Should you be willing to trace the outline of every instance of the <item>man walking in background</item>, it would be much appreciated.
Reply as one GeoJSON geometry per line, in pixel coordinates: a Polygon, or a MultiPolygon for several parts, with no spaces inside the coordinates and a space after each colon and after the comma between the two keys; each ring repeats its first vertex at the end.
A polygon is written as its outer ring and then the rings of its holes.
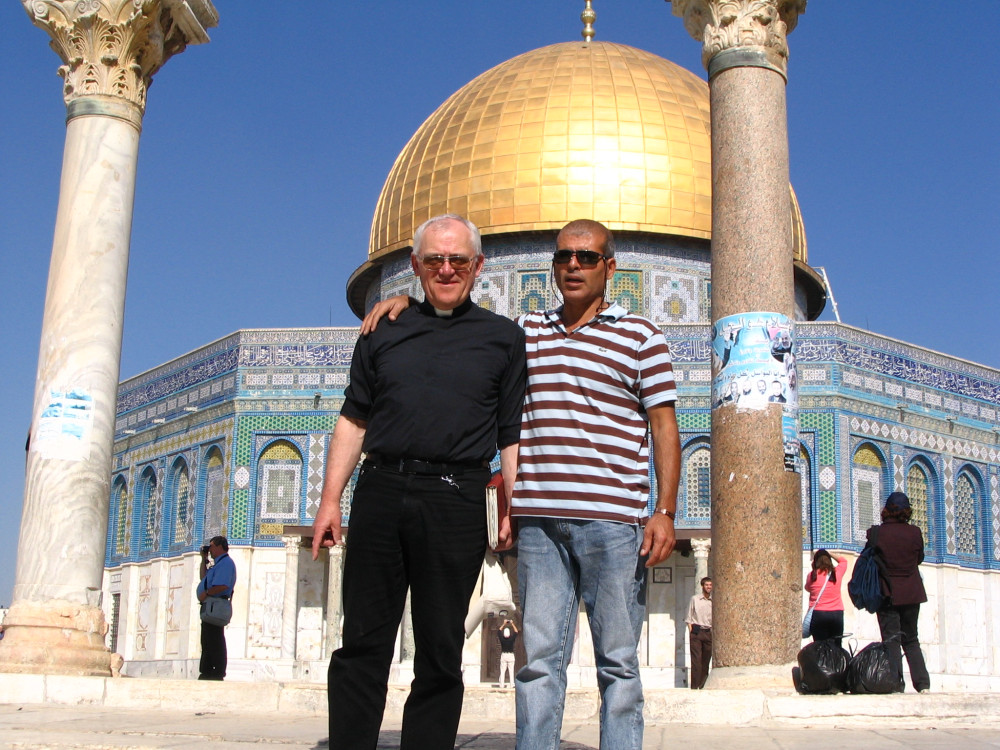
{"type": "Polygon", "coordinates": [[[707,679],[712,652],[712,578],[705,576],[700,581],[701,591],[692,596],[686,619],[689,629],[690,647],[690,689],[702,689],[707,679]]]}

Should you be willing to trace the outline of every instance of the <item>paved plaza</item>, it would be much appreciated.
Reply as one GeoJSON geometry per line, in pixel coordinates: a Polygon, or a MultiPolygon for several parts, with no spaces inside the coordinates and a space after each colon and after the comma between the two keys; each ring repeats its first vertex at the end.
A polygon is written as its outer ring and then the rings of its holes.
{"type": "MultiPolygon", "coordinates": [[[[0,747],[101,750],[161,748],[212,750],[219,748],[323,748],[326,744],[325,688],[315,684],[209,683],[195,681],[87,678],[0,674],[0,747]]],[[[835,750],[839,748],[941,750],[1000,748],[1000,695],[989,693],[908,693],[886,696],[800,696],[789,690],[695,690],[649,690],[645,748],[737,748],[741,750],[835,750]]],[[[480,750],[511,750],[514,746],[513,692],[478,686],[467,689],[466,705],[456,747],[480,750]]],[[[563,750],[596,750],[599,746],[596,691],[570,690],[563,732],[563,750]]],[[[403,688],[392,687],[379,749],[398,748],[403,688]]]]}
{"type": "MultiPolygon", "coordinates": [[[[324,748],[327,732],[325,716],[284,714],[277,712],[215,712],[208,706],[199,711],[174,711],[167,709],[114,709],[85,706],[0,704],[0,746],[7,748],[85,749],[90,750],[169,748],[173,750],[207,750],[260,747],[276,750],[287,748],[324,748]]],[[[1000,747],[1000,724],[993,720],[974,725],[895,726],[892,722],[873,722],[870,728],[851,726],[787,726],[772,722],[764,726],[735,726],[724,724],[722,715],[718,724],[661,724],[647,727],[645,748],[671,750],[678,748],[738,748],[742,750],[833,750],[841,748],[872,750],[915,748],[922,750],[976,750],[1000,747]]],[[[514,744],[513,721],[488,721],[462,721],[456,747],[471,750],[513,750],[514,744]]],[[[565,723],[562,750],[596,750],[599,745],[598,725],[591,721],[565,723]]],[[[399,748],[399,720],[389,720],[383,728],[379,749],[399,748]]]]}

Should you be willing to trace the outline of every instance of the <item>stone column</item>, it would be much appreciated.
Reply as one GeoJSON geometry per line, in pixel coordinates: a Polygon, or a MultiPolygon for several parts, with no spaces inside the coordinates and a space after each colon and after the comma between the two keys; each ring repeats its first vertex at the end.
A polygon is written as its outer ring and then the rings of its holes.
{"type": "Polygon", "coordinates": [[[695,560],[695,588],[692,593],[696,594],[700,592],[700,583],[703,578],[709,575],[709,567],[708,562],[711,549],[711,539],[692,539],[691,544],[695,560]]]}
{"type": "Polygon", "coordinates": [[[285,545],[286,557],[282,613],[281,657],[285,659],[294,659],[296,654],[297,615],[298,607],[298,577],[300,536],[287,536],[283,538],[285,545]]]}
{"type": "Polygon", "coordinates": [[[328,657],[342,645],[342,634],[341,623],[343,610],[342,603],[342,583],[345,546],[335,546],[328,549],[328,578],[326,618],[327,626],[326,648],[328,657]]]}
{"type": "MultiPolygon", "coordinates": [[[[712,138],[712,321],[757,321],[771,315],[771,320],[790,322],[794,315],[793,261],[785,91],[788,51],[785,35],[794,28],[807,0],[673,0],[672,9],[695,39],[703,42],[703,60],[709,76],[712,138]]],[[[713,669],[706,687],[787,685],[790,668],[800,644],[801,594],[801,543],[798,476],[784,455],[792,449],[797,454],[795,418],[781,404],[767,402],[746,409],[732,400],[717,404],[713,397],[711,482],[712,486],[713,606],[713,669]]],[[[720,381],[725,359],[713,356],[713,392],[720,381]]]]}
{"type": "Polygon", "coordinates": [[[59,68],[67,110],[67,126],[60,191],[42,329],[13,600],[0,649],[0,671],[110,675],[110,654],[103,641],[108,628],[100,608],[125,290],[139,136],[148,88],[154,74],[169,57],[184,50],[187,44],[208,42],[204,27],[217,24],[217,13],[209,0],[21,0],[32,21],[52,37],[51,46],[65,63],[59,68]]]}

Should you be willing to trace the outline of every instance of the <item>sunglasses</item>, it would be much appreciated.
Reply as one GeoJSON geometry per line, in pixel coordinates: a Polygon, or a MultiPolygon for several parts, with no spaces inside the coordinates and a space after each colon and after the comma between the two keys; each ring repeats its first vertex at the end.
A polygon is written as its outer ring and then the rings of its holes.
{"type": "Polygon", "coordinates": [[[426,268],[430,270],[437,270],[443,267],[447,261],[455,271],[461,271],[469,268],[475,258],[461,255],[431,255],[418,258],[421,264],[426,268]]]}
{"type": "Polygon", "coordinates": [[[571,259],[575,256],[579,265],[583,268],[594,268],[601,261],[606,259],[606,256],[595,251],[587,250],[581,250],[559,249],[554,252],[553,258],[553,262],[560,265],[569,263],[571,259]]]}

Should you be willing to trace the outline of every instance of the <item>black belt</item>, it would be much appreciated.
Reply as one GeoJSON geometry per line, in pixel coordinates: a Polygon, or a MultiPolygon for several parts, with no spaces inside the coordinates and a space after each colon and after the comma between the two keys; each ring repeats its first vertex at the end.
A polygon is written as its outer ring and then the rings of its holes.
{"type": "Polygon", "coordinates": [[[402,473],[429,475],[456,475],[468,472],[486,470],[490,467],[488,461],[470,462],[433,462],[420,459],[390,457],[375,453],[368,453],[364,463],[374,468],[385,469],[402,473]]]}

